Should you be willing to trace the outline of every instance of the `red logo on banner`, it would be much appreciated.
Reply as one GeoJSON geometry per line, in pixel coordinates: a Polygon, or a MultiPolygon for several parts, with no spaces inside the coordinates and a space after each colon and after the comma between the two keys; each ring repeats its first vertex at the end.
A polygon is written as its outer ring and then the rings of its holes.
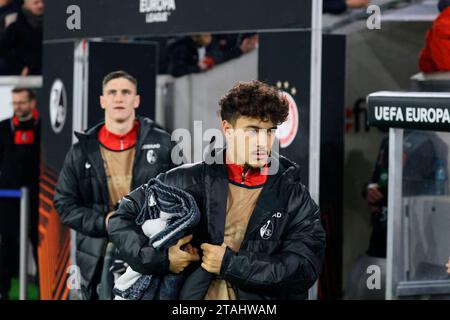
{"type": "Polygon", "coordinates": [[[289,113],[287,118],[285,122],[284,122],[277,128],[276,135],[280,142],[281,148],[286,148],[292,143],[295,138],[297,134],[299,121],[298,108],[296,103],[292,96],[288,93],[282,90],[282,95],[288,101],[289,105],[289,113]]]}

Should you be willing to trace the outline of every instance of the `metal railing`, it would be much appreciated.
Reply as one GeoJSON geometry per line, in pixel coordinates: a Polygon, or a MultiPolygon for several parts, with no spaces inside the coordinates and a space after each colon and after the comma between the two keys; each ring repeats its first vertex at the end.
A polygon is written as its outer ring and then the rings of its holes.
{"type": "Polygon", "coordinates": [[[28,281],[27,277],[28,255],[28,231],[29,209],[29,190],[27,187],[23,187],[20,189],[0,189],[0,198],[20,199],[20,257],[19,280],[19,300],[27,300],[28,281]]]}

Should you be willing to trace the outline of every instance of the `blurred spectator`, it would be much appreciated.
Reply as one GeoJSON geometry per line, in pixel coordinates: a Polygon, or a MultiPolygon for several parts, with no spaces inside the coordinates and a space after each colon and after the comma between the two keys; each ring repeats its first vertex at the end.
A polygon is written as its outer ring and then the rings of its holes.
{"type": "Polygon", "coordinates": [[[167,68],[168,62],[169,47],[176,41],[181,38],[180,36],[176,37],[166,36],[156,36],[152,37],[135,37],[130,40],[133,42],[152,42],[157,44],[158,48],[158,74],[167,74],[168,72],[167,68]]]}
{"type": "Polygon", "coordinates": [[[258,34],[254,33],[249,33],[247,34],[223,34],[214,36],[212,45],[215,45],[215,50],[213,51],[215,55],[215,60],[216,64],[222,63],[239,57],[243,54],[248,53],[252,51],[257,47],[259,40],[258,34]]]}
{"type": "MultiPolygon", "coordinates": [[[[18,189],[26,185],[30,190],[30,219],[29,234],[33,249],[34,257],[37,265],[38,221],[38,200],[40,145],[40,123],[33,91],[25,88],[17,88],[12,91],[12,102],[15,115],[11,118],[0,122],[0,189],[18,189]]],[[[17,275],[19,257],[19,239],[20,203],[19,199],[12,199],[2,198],[0,203],[0,300],[8,299],[7,295],[11,285],[11,278],[17,275]]]]}
{"type": "Polygon", "coordinates": [[[19,1],[9,0],[0,0],[0,35],[9,25],[17,20],[18,13],[20,10],[20,3],[19,1]]]}
{"type": "MultiPolygon", "coordinates": [[[[255,33],[249,33],[247,34],[224,34],[218,35],[204,34],[172,39],[167,41],[167,59],[164,59],[166,73],[172,74],[173,76],[178,77],[188,74],[203,72],[212,69],[214,66],[239,57],[254,50],[258,46],[259,36],[255,33]]],[[[160,68],[163,60],[160,56],[160,68]]]]}
{"type": "Polygon", "coordinates": [[[438,6],[440,13],[427,33],[425,43],[425,45],[420,54],[419,63],[419,67],[422,72],[427,73],[443,71],[450,71],[450,0],[440,0],[438,6]]]}
{"type": "MultiPolygon", "coordinates": [[[[371,211],[372,229],[369,245],[365,255],[360,256],[354,265],[350,274],[344,299],[385,299],[384,284],[381,290],[371,290],[367,288],[367,266],[376,265],[381,268],[381,283],[385,283],[386,267],[387,241],[388,194],[389,162],[389,137],[385,137],[381,143],[371,180],[363,187],[363,196],[366,200],[371,211]]],[[[448,151],[445,144],[434,132],[405,130],[404,135],[403,166],[403,174],[402,179],[403,183],[402,196],[407,197],[421,195],[427,195],[448,194],[448,190],[444,190],[436,175],[441,162],[446,164],[448,151]]],[[[425,262],[418,265],[418,270],[421,265],[432,266],[432,264],[425,262]]],[[[438,266],[442,272],[442,265],[438,266]]]]}
{"type": "Polygon", "coordinates": [[[44,0],[24,0],[22,10],[18,13],[17,20],[7,27],[0,41],[0,55],[6,60],[6,68],[0,72],[3,74],[32,75],[41,74],[42,68],[42,38],[43,26],[44,0]]]}
{"type": "MultiPolygon", "coordinates": [[[[20,10],[20,5],[18,1],[8,0],[0,0],[0,40],[5,30],[9,25],[17,20],[17,15],[20,10]]],[[[6,61],[3,57],[0,57],[0,70],[6,70],[7,66],[6,61]]]]}
{"type": "Polygon", "coordinates": [[[215,63],[211,49],[207,47],[212,43],[212,34],[198,34],[196,35],[183,37],[172,44],[169,49],[169,56],[167,69],[168,73],[176,77],[180,77],[189,74],[203,72],[212,69],[215,63]]]}
{"type": "Polygon", "coordinates": [[[348,9],[357,9],[366,8],[369,4],[369,0],[324,0],[323,3],[323,13],[338,14],[345,12],[348,9]]]}
{"type": "MultiPolygon", "coordinates": [[[[441,162],[447,163],[446,152],[441,152],[446,149],[445,145],[439,137],[433,132],[412,131],[406,130],[404,134],[403,177],[403,196],[448,194],[448,190],[437,190],[436,173],[439,168],[441,162]]],[[[389,138],[385,137],[381,144],[372,177],[366,186],[363,195],[366,199],[372,214],[372,219],[373,229],[367,254],[370,256],[386,258],[387,230],[388,180],[389,138]]],[[[448,176],[446,172],[444,176],[448,176]]]]}

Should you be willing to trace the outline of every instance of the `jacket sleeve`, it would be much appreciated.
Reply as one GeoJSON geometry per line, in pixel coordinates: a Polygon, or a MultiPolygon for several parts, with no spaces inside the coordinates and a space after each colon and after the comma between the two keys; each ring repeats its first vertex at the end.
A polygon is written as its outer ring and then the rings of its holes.
{"type": "Polygon", "coordinates": [[[290,295],[301,294],[308,290],[318,278],[322,267],[325,245],[325,233],[320,220],[320,212],[318,207],[311,198],[305,187],[299,183],[290,196],[288,213],[293,217],[283,238],[281,246],[277,254],[258,253],[241,250],[236,254],[228,247],[221,265],[221,276],[238,287],[250,291],[255,291],[272,295],[286,294],[290,295]]]}
{"type": "Polygon", "coordinates": [[[420,53],[419,60],[419,68],[421,72],[425,73],[429,73],[436,72],[437,70],[432,57],[429,46],[430,46],[430,31],[428,31],[426,35],[425,41],[425,45],[422,49],[420,53]]]}
{"type": "Polygon", "coordinates": [[[155,250],[149,243],[148,237],[145,236],[140,227],[136,225],[135,220],[140,211],[145,200],[144,185],[136,189],[122,199],[118,209],[110,218],[108,222],[108,231],[110,239],[119,250],[122,258],[130,265],[133,270],[143,274],[165,274],[169,273],[169,269],[168,250],[155,250]]]}
{"type": "Polygon", "coordinates": [[[72,147],[66,156],[63,167],[60,173],[56,187],[54,199],[54,205],[60,216],[61,222],[80,233],[93,237],[102,237],[107,236],[105,224],[105,216],[108,212],[104,212],[104,208],[90,208],[84,207],[79,187],[79,177],[76,172],[74,157],[74,147],[72,147]]]}

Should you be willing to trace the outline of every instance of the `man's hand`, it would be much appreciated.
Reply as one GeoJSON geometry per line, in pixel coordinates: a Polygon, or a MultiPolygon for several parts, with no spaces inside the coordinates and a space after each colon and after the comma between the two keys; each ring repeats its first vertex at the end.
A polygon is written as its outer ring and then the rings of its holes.
{"type": "Polygon", "coordinates": [[[195,261],[199,261],[200,259],[196,249],[187,244],[192,240],[192,235],[189,235],[182,238],[174,245],[169,248],[168,253],[169,263],[170,261],[169,270],[173,273],[180,273],[188,266],[190,262],[195,261]],[[180,249],[186,244],[187,251],[180,249]]]}
{"type": "Polygon", "coordinates": [[[105,220],[106,230],[108,227],[108,223],[110,218],[115,212],[116,211],[112,211],[110,212],[106,215],[105,220]]]}
{"type": "Polygon", "coordinates": [[[369,3],[369,0],[346,0],[347,7],[351,9],[359,9],[368,7],[369,3]]]}
{"type": "Polygon", "coordinates": [[[222,244],[221,246],[208,244],[207,243],[203,243],[200,248],[203,250],[202,264],[201,265],[205,270],[211,273],[219,275],[222,263],[223,258],[226,250],[226,245],[222,244]]]}
{"type": "Polygon", "coordinates": [[[26,66],[22,69],[21,74],[21,76],[27,76],[29,72],[29,68],[26,66]]]}
{"type": "Polygon", "coordinates": [[[371,205],[375,205],[381,201],[384,197],[382,193],[380,192],[377,184],[370,184],[367,188],[367,200],[370,206],[371,205]]]}
{"type": "Polygon", "coordinates": [[[258,35],[254,35],[254,36],[247,38],[245,38],[242,42],[240,46],[240,50],[244,53],[248,53],[255,49],[258,43],[259,37],[258,35]]]}

